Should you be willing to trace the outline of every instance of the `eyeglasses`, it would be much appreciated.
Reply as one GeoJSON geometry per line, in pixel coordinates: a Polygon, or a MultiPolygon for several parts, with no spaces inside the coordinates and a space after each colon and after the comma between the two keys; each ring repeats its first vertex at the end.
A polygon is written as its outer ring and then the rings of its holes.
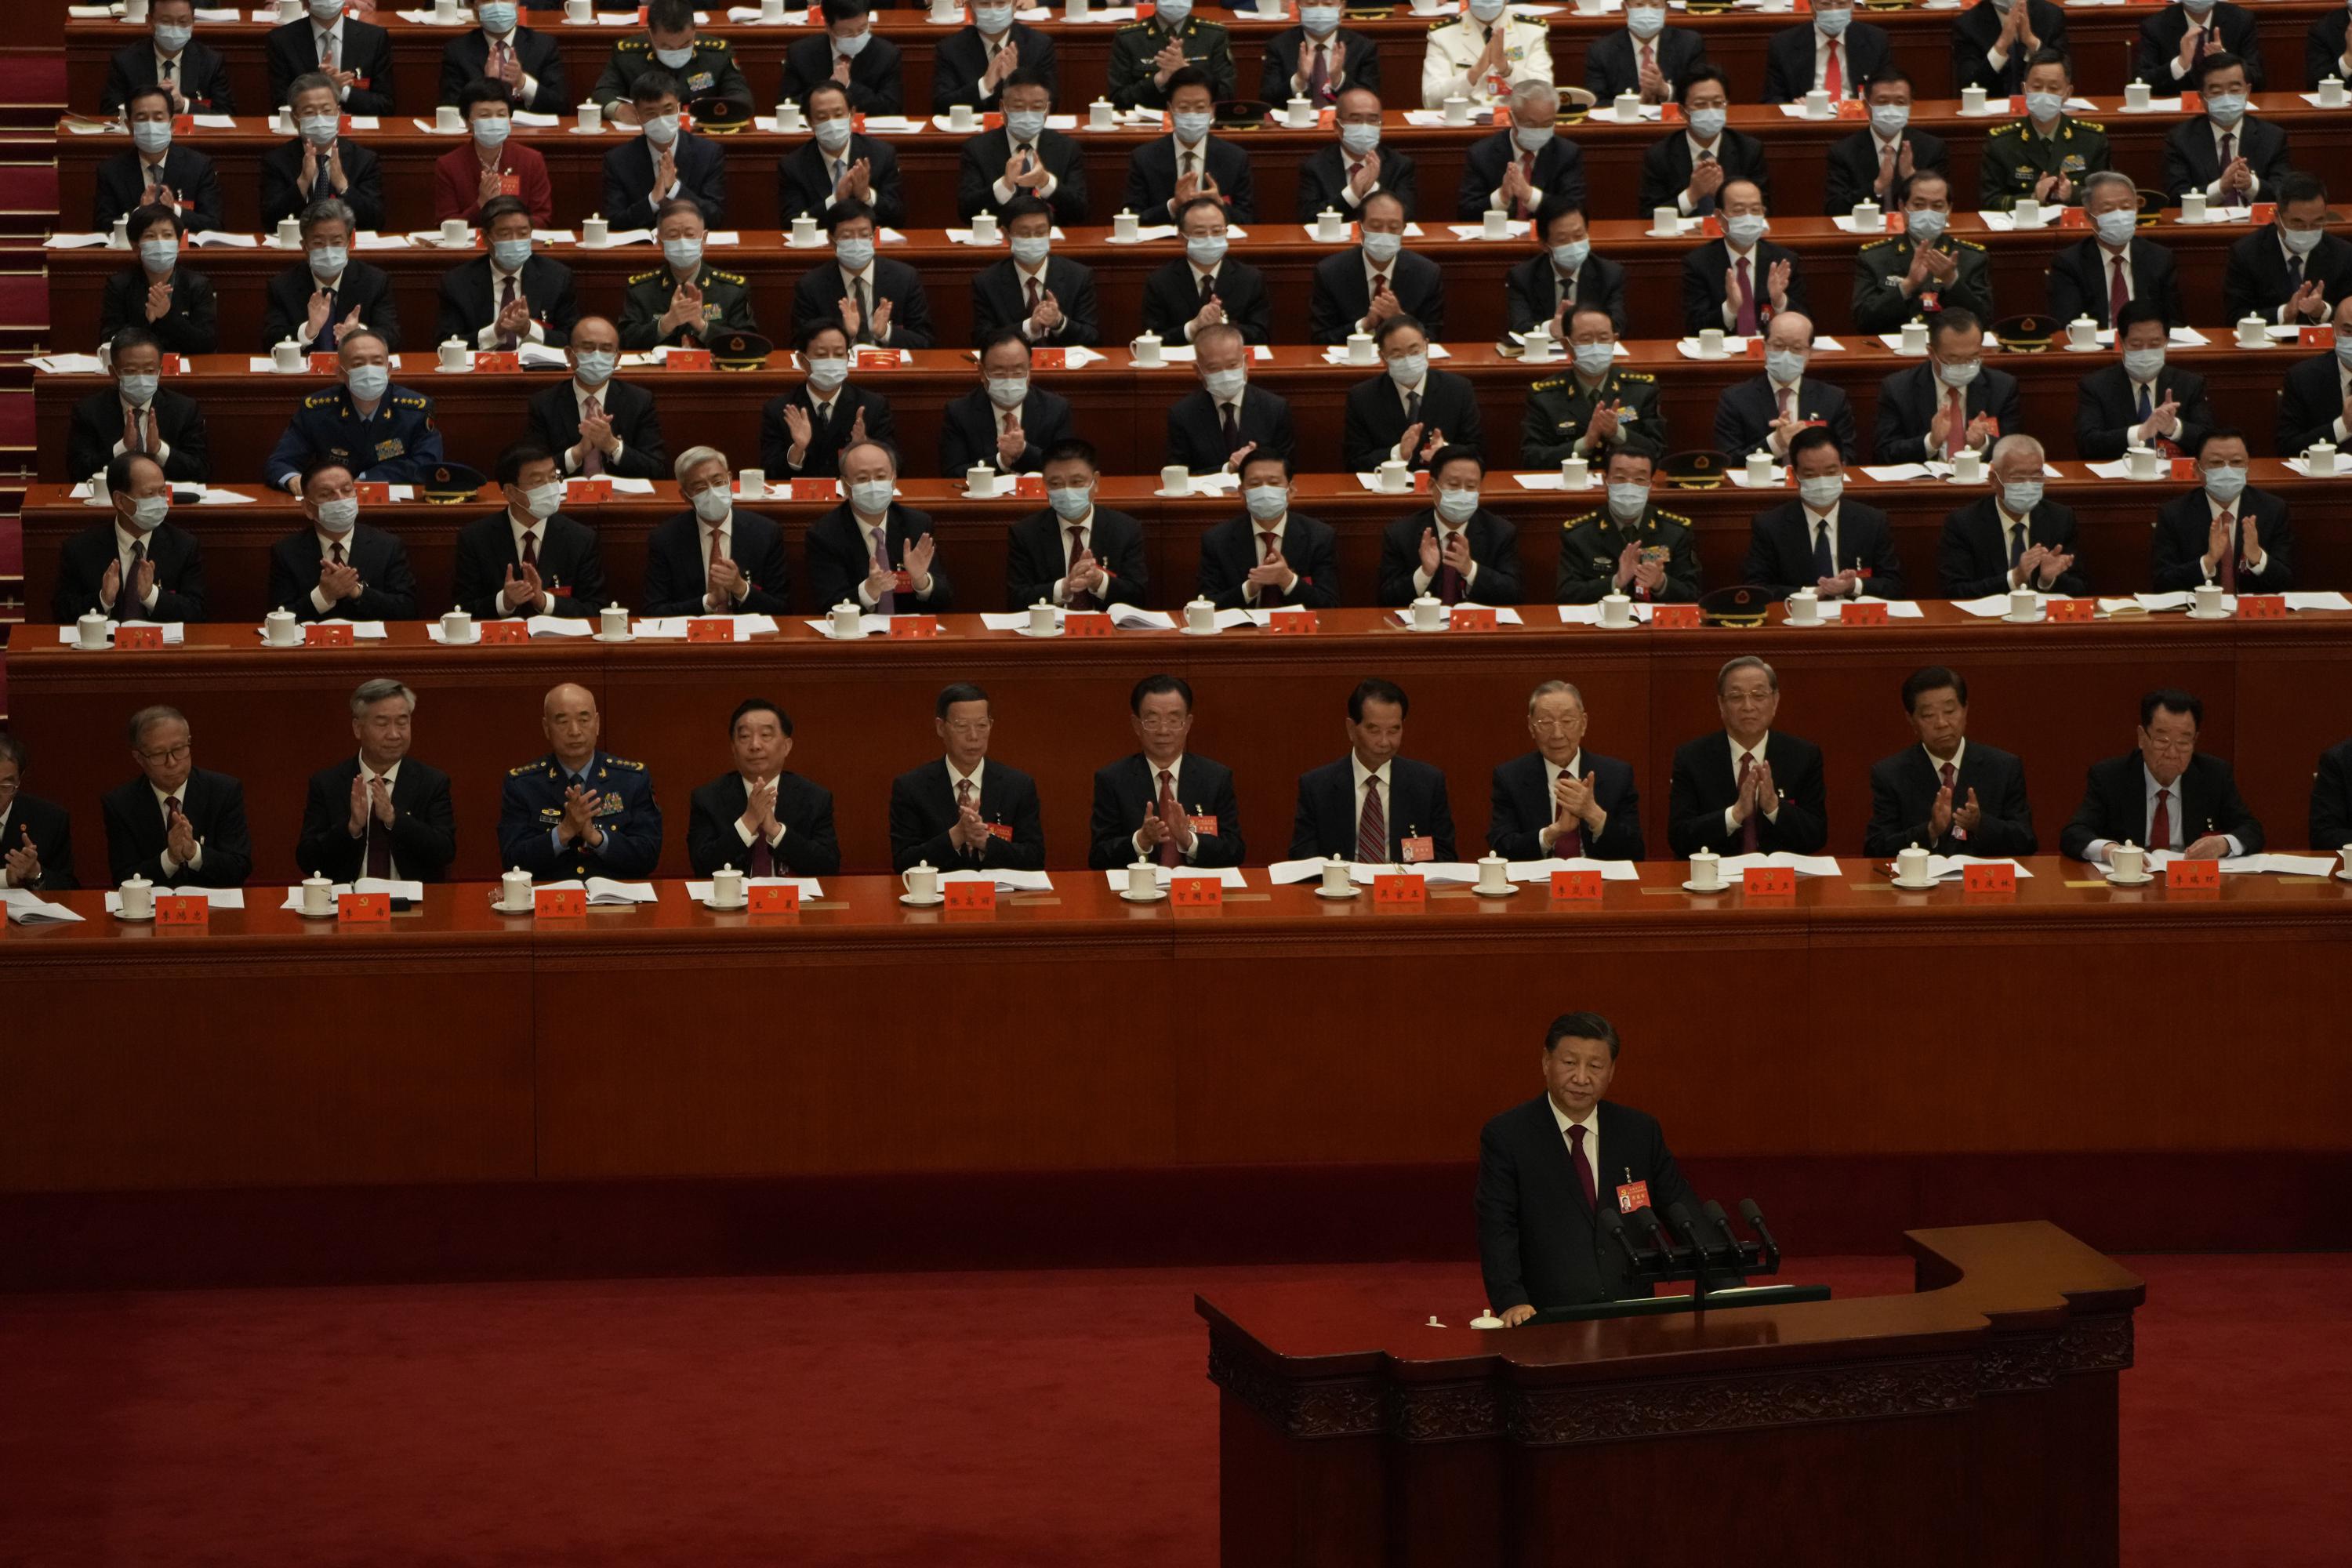
{"type": "Polygon", "coordinates": [[[1585,726],[1586,721],[1582,715],[1565,719],[1531,718],[1529,721],[1531,728],[1540,733],[1565,733],[1580,730],[1585,726]]]}
{"type": "Polygon", "coordinates": [[[2144,742],[2149,750],[2161,753],[2180,753],[2193,752],[2197,737],[2193,734],[2184,738],[2159,736],[2146,731],[2142,731],[2144,742]]]}
{"type": "Polygon", "coordinates": [[[192,747],[189,742],[184,742],[169,748],[143,750],[138,753],[142,761],[152,762],[174,762],[185,759],[191,754],[192,747]]]}
{"type": "Polygon", "coordinates": [[[960,721],[945,721],[946,728],[953,733],[965,736],[986,734],[992,729],[992,719],[960,721]]]}

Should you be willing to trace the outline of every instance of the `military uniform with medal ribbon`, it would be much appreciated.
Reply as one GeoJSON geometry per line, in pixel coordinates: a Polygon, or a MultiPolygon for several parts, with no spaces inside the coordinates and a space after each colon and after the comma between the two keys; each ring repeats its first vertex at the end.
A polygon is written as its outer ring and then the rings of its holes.
{"type": "Polygon", "coordinates": [[[538,881],[562,880],[595,876],[636,880],[651,876],[658,863],[662,840],[662,817],[646,765],[597,750],[576,775],[568,773],[553,752],[510,770],[505,781],[499,824],[500,864],[526,870],[538,881]],[[605,842],[593,849],[583,840],[562,838],[567,793],[575,784],[593,798],[596,825],[605,842]]]}

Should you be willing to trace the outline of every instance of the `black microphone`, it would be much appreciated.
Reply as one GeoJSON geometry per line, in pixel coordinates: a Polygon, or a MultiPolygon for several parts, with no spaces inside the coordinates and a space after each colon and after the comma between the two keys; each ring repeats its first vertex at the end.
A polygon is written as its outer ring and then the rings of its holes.
{"type": "Polygon", "coordinates": [[[1752,1198],[1740,1200],[1738,1207],[1743,1218],[1760,1239],[1772,1269],[1777,1270],[1780,1256],[1780,1249],[1767,1225],[1760,1208],[1752,1198]]]}
{"type": "Polygon", "coordinates": [[[1646,1204],[1635,1209],[1628,1218],[1636,1233],[1643,1237],[1647,1243],[1670,1263],[1673,1247],[1654,1211],[1646,1204]]]}
{"type": "Polygon", "coordinates": [[[1727,1254],[1736,1266],[1742,1263],[1741,1245],[1736,1233],[1730,1226],[1727,1213],[1717,1200],[1706,1200],[1702,1206],[1703,1215],[1720,1233],[1726,1244],[1727,1254]]]}
{"type": "Polygon", "coordinates": [[[1642,1271],[1642,1262],[1628,1234],[1622,1217],[1613,1206],[1602,1205],[1596,1209],[1599,1225],[1603,1233],[1622,1249],[1630,1268],[1637,1274],[1642,1271]]]}
{"type": "Polygon", "coordinates": [[[1679,1201],[1671,1205],[1668,1214],[1674,1231],[1681,1237],[1694,1259],[1703,1265],[1708,1256],[1707,1247],[1686,1206],[1679,1201]]]}

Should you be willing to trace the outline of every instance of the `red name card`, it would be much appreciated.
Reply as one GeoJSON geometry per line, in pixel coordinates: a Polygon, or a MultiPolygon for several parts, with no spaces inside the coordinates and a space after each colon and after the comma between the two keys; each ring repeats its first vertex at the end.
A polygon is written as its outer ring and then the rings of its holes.
{"type": "Polygon", "coordinates": [[[1318,618],[1312,610],[1283,608],[1270,611],[1267,629],[1270,633],[1303,635],[1317,632],[1318,624],[1318,618]]]}
{"type": "Polygon", "coordinates": [[[314,374],[335,375],[341,374],[338,355],[331,353],[314,353],[308,355],[308,366],[310,373],[314,374]]]}
{"type": "Polygon", "coordinates": [[[800,889],[796,884],[752,887],[749,891],[749,911],[755,914],[796,914],[800,909],[800,889]]]}
{"type": "Polygon", "coordinates": [[[566,482],[564,503],[568,506],[576,506],[587,503],[600,503],[609,500],[613,492],[610,481],[604,479],[575,479],[566,482]]]}
{"type": "Polygon", "coordinates": [[[520,370],[519,353],[513,352],[485,351],[475,353],[473,362],[478,373],[516,373],[520,370]]]}
{"type": "Polygon", "coordinates": [[[478,641],[484,644],[496,644],[524,643],[530,639],[527,623],[520,621],[496,620],[480,622],[478,626],[478,641]]]}
{"type": "Polygon", "coordinates": [[[1796,889],[1796,873],[1791,867],[1753,867],[1746,869],[1743,876],[1743,890],[1747,896],[1793,896],[1796,889]]]}
{"type": "Polygon", "coordinates": [[[2061,209],[2057,225],[2058,228],[2083,230],[2091,227],[2088,216],[2080,207],[2069,206],[2061,209]]]}
{"type": "Polygon", "coordinates": [[[1850,626],[1885,626],[1890,623],[1889,605],[1884,602],[1871,603],[1855,602],[1845,605],[1842,610],[1839,618],[1842,624],[1850,626]]]}
{"type": "Polygon", "coordinates": [[[2286,618],[2287,611],[2284,597],[2279,595],[2240,595],[2237,601],[2237,614],[2239,618],[2250,620],[2273,620],[2286,618]]]}
{"type": "Polygon", "coordinates": [[[583,917],[587,909],[587,898],[583,889],[541,889],[535,891],[535,914],[540,917],[583,917]]]}
{"type": "Polygon", "coordinates": [[[1602,873],[1593,869],[1556,869],[1550,875],[1550,897],[1555,901],[1598,901],[1602,897],[1602,873]]]}
{"type": "Polygon", "coordinates": [[[818,501],[835,500],[836,495],[836,482],[831,479],[793,479],[790,484],[790,498],[797,501],[818,501]]]}
{"type": "Polygon", "coordinates": [[[1654,627],[1672,629],[1693,629],[1698,627],[1702,621],[1696,605],[1655,605],[1650,623],[1654,627]]]}
{"type": "Polygon", "coordinates": [[[729,617],[696,617],[688,620],[687,629],[687,640],[690,643],[732,643],[735,639],[734,623],[729,617]]]}
{"type": "Polygon", "coordinates": [[[669,371],[709,371],[712,367],[712,357],[709,351],[672,348],[665,357],[664,369],[669,371]]]}
{"type": "Polygon", "coordinates": [[[2334,339],[2334,327],[2326,325],[2317,326],[2303,325],[2298,328],[2297,339],[2299,346],[2323,348],[2331,346],[2334,339]]]}
{"type": "Polygon", "coordinates": [[[865,370],[884,370],[898,368],[903,363],[901,351],[892,348],[867,345],[859,347],[854,351],[853,360],[855,368],[865,370]]]}
{"type": "Polygon", "coordinates": [[[1113,630],[1110,615],[1101,612],[1076,612],[1066,614],[1062,624],[1066,635],[1076,637],[1102,637],[1110,636],[1113,630]]]}
{"type": "Polygon", "coordinates": [[[1046,489],[1042,474],[1016,476],[1013,493],[1017,499],[1046,500],[1046,489]]]}
{"type": "Polygon", "coordinates": [[[327,625],[312,623],[304,626],[304,645],[308,647],[352,647],[354,639],[354,627],[349,625],[327,625]]]}
{"type": "Polygon", "coordinates": [[[160,649],[164,646],[163,628],[159,626],[117,626],[113,646],[118,650],[144,650],[160,649]]]}
{"type": "Polygon", "coordinates": [[[368,924],[389,923],[392,912],[390,893],[378,891],[364,893],[346,893],[337,896],[337,922],[343,924],[368,924]]]}
{"type": "Polygon", "coordinates": [[[906,638],[933,638],[940,636],[940,624],[936,616],[895,616],[889,621],[888,637],[894,639],[906,638]]]}
{"type": "Polygon", "coordinates": [[[1373,885],[1374,905],[1398,907],[1425,907],[1427,897],[1425,879],[1419,875],[1382,873],[1375,876],[1373,885]]]}
{"type": "Polygon", "coordinates": [[[210,907],[209,900],[200,895],[158,895],[153,900],[155,923],[160,927],[208,925],[210,907]]]}
{"type": "Polygon", "coordinates": [[[1453,608],[1448,623],[1451,630],[1459,631],[1491,631],[1496,629],[1498,623],[1496,611],[1490,607],[1475,607],[1457,605],[1453,608]]]}
{"type": "Polygon", "coordinates": [[[2013,894],[2016,890],[2016,869],[2013,865],[2003,863],[1995,865],[1971,865],[1963,868],[1963,891],[1967,894],[2013,894]]]}
{"type": "Polygon", "coordinates": [[[2095,599],[2087,597],[2052,598],[2045,603],[2049,620],[2054,623],[2071,623],[2088,622],[2095,619],[2096,607],[2095,599]]]}
{"type": "Polygon", "coordinates": [[[996,888],[992,880],[960,880],[943,883],[944,908],[949,910],[993,910],[997,908],[996,888]]]}
{"type": "Polygon", "coordinates": [[[2256,202],[2251,205],[2250,211],[2251,223],[2257,227],[2268,226],[2273,223],[2276,212],[2275,203],[2256,202]]]}
{"type": "Polygon", "coordinates": [[[1058,348],[1036,348],[1031,352],[1031,361],[1033,368],[1038,370],[1062,370],[1067,368],[1067,355],[1066,350],[1058,348]]]}
{"type": "Polygon", "coordinates": [[[1171,878],[1172,907],[1222,907],[1223,889],[1221,878],[1213,876],[1192,876],[1178,875],[1171,878]]]}
{"type": "Polygon", "coordinates": [[[2169,862],[2165,868],[2166,873],[2165,883],[2168,889],[2218,890],[2221,881],[2221,872],[2218,859],[2194,859],[2183,858],[2169,862]]]}
{"type": "Polygon", "coordinates": [[[363,505],[389,504],[391,500],[391,485],[385,481],[360,481],[354,484],[354,498],[363,505]]]}

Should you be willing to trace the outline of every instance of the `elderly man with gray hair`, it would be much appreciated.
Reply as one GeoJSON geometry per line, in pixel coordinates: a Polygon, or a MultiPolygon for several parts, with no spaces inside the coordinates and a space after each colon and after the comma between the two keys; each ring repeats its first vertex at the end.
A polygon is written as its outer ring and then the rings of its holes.
{"type": "Polygon", "coordinates": [[[358,748],[356,756],[321,769],[310,777],[296,859],[302,870],[346,884],[365,879],[435,882],[445,879],[455,853],[455,824],[448,774],[409,757],[417,700],[415,692],[395,679],[376,678],[359,685],[350,699],[351,725],[358,748]]]}
{"type": "Polygon", "coordinates": [[[2024,587],[2073,597],[2087,593],[2086,578],[2075,569],[2077,526],[2072,509],[2044,498],[2045,448],[2032,436],[2014,434],[2000,438],[1990,449],[1991,490],[1948,514],[1943,525],[1937,555],[1939,581],[1944,596],[1958,600],[1979,599],[2024,587]]]}
{"type": "Polygon", "coordinates": [[[1508,860],[1571,859],[1643,859],[1644,852],[1633,771],[1629,763],[1583,750],[1589,718],[1580,690],[1567,680],[1550,679],[1538,684],[1529,697],[1526,721],[1536,750],[1496,766],[1492,777],[1488,845],[1508,860]]]}
{"type": "Polygon", "coordinates": [[[782,529],[772,518],[737,507],[734,476],[727,455],[712,447],[696,445],[680,453],[673,464],[674,479],[688,508],[658,523],[648,539],[645,588],[646,614],[656,617],[745,614],[782,615],[788,608],[789,566],[782,529]]]}
{"type": "Polygon", "coordinates": [[[1469,145],[1457,196],[1457,216],[1477,220],[1488,210],[1500,208],[1515,219],[1529,218],[1544,206],[1585,206],[1586,183],[1581,151],[1576,143],[1554,133],[1560,96],[1548,80],[1528,80],[1512,87],[1509,99],[1512,125],[1469,145]]]}
{"type": "Polygon", "coordinates": [[[161,887],[240,887],[251,872],[251,849],[241,784],[235,777],[194,767],[192,729],[185,716],[174,708],[158,705],[142,709],[132,716],[126,729],[131,757],[142,775],[108,793],[101,800],[111,880],[118,885],[136,874],[161,887]]]}
{"type": "Polygon", "coordinates": [[[1727,856],[1783,851],[1801,855],[1820,854],[1828,841],[1822,752],[1811,742],[1772,730],[1780,697],[1776,671],[1759,657],[1742,656],[1727,661],[1717,673],[1716,695],[1723,730],[1681,745],[1675,753],[1670,790],[1669,843],[1675,855],[1685,858],[1703,848],[1727,856]]]}
{"type": "Polygon", "coordinates": [[[2131,176],[2103,169],[2085,177],[2081,184],[2082,207],[2095,233],[2053,256],[2046,274],[2051,313],[2060,324],[2086,316],[2102,328],[2114,327],[2117,312],[2136,301],[2152,306],[2167,326],[2188,324],[2179,294],[2174,257],[2167,247],[2137,234],[2141,200],[2131,176]]]}

